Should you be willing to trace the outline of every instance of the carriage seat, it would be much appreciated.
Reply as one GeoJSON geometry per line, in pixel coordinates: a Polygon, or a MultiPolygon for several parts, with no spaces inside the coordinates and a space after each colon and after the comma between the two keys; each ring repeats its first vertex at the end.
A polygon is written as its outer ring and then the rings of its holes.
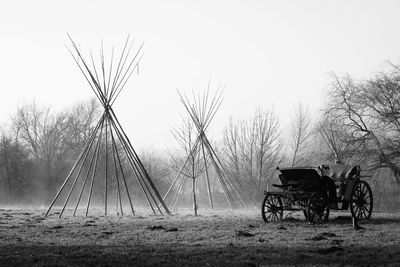
{"type": "Polygon", "coordinates": [[[347,179],[360,174],[360,166],[358,165],[354,166],[342,164],[333,164],[331,165],[321,165],[320,168],[322,175],[328,176],[329,177],[334,180],[335,184],[340,183],[347,179]]]}
{"type": "Polygon", "coordinates": [[[281,183],[282,184],[272,184],[272,186],[283,189],[288,188],[288,186],[295,186],[299,185],[299,182],[289,181],[284,175],[280,174],[279,176],[278,174],[279,179],[281,183]]]}

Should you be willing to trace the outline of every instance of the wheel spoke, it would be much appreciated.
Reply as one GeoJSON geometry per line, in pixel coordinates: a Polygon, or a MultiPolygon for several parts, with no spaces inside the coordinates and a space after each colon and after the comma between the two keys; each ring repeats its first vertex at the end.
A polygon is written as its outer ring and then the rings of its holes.
{"type": "Polygon", "coordinates": [[[370,205],[366,205],[362,208],[364,209],[366,213],[366,217],[369,216],[370,212],[370,205]]]}
{"type": "Polygon", "coordinates": [[[359,214],[360,209],[358,205],[356,206],[355,207],[355,213],[356,217],[360,217],[358,216],[359,214]]]}
{"type": "Polygon", "coordinates": [[[363,204],[362,207],[364,209],[369,210],[370,203],[367,202],[363,204]]]}
{"type": "Polygon", "coordinates": [[[357,198],[359,195],[359,193],[356,187],[355,189],[352,197],[357,198]]]}
{"type": "Polygon", "coordinates": [[[357,192],[356,196],[360,196],[361,194],[361,188],[360,184],[357,184],[356,191],[357,192]]]}
{"type": "Polygon", "coordinates": [[[365,206],[365,208],[368,212],[369,214],[370,210],[370,203],[366,203],[365,206]]]}
{"type": "Polygon", "coordinates": [[[362,191],[364,195],[368,192],[368,189],[363,183],[362,187],[362,191]]]}
{"type": "Polygon", "coordinates": [[[364,208],[361,208],[361,218],[366,218],[365,208],[364,210],[364,208]]]}

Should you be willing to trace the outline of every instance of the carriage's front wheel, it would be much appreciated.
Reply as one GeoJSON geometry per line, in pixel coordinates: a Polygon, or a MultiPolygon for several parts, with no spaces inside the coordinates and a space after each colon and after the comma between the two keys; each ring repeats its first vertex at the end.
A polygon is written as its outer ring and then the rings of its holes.
{"type": "Polygon", "coordinates": [[[282,220],[283,214],[283,208],[282,201],[280,197],[280,196],[269,194],[267,194],[264,199],[261,210],[262,210],[262,217],[265,223],[266,222],[277,222],[282,220]]]}
{"type": "Polygon", "coordinates": [[[306,218],[308,219],[310,223],[314,224],[315,223],[323,223],[327,221],[329,216],[330,209],[329,208],[328,199],[326,194],[318,193],[316,193],[311,196],[308,203],[307,212],[306,218]]]}
{"type": "Polygon", "coordinates": [[[373,206],[373,197],[371,188],[367,182],[359,180],[354,185],[351,196],[350,203],[350,211],[352,216],[360,220],[364,219],[368,219],[371,217],[373,206]]]}

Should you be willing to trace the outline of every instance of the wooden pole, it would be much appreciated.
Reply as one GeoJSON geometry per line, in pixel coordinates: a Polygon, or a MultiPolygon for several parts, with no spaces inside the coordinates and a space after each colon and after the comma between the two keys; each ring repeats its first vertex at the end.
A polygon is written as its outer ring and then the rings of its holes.
{"type": "MultiPolygon", "coordinates": [[[[225,180],[229,182],[230,182],[229,185],[230,186],[232,191],[235,193],[238,198],[239,201],[244,208],[248,208],[247,207],[242,198],[240,194],[235,186],[228,178],[224,177],[225,180]]],[[[212,147],[210,143],[207,138],[205,138],[206,142],[208,145],[210,149],[210,151],[215,157],[217,161],[220,165],[221,167],[219,168],[224,175],[226,175],[226,172],[222,165],[222,163],[217,155],[215,151],[212,147]]]]}
{"type": "Polygon", "coordinates": [[[90,172],[92,168],[95,155],[96,155],[96,150],[97,150],[99,145],[100,139],[97,139],[96,145],[91,158],[87,172],[85,177],[84,182],[79,195],[74,211],[73,216],[75,216],[76,212],[80,202],[84,188],[85,188],[89,175],[90,172]]]}
{"type": "Polygon", "coordinates": [[[46,217],[56,201],[62,191],[72,175],[78,164],[82,158],[86,150],[87,150],[91,139],[94,138],[102,121],[103,117],[101,117],[91,135],[89,138],[88,142],[86,143],[84,148],[81,152],[74,164],[67,177],[64,181],[62,185],[56,195],[45,214],[45,218],[46,217]]]}
{"type": "Polygon", "coordinates": [[[203,158],[205,166],[206,180],[208,194],[210,206],[213,211],[213,202],[212,198],[210,185],[209,178],[207,163],[206,158],[205,152],[204,145],[205,144],[201,143],[202,149],[203,158]]]}
{"type": "Polygon", "coordinates": [[[120,212],[121,210],[121,215],[123,218],[123,212],[121,196],[120,189],[119,178],[117,166],[116,161],[116,157],[115,153],[116,153],[114,145],[114,141],[112,137],[112,129],[110,126],[110,133],[112,140],[112,142],[111,147],[112,145],[113,158],[115,174],[116,178],[117,186],[118,191],[117,192],[116,209],[118,212],[118,204],[119,202],[120,212]]]}
{"type": "MultiPolygon", "coordinates": [[[[88,212],[91,200],[91,199],[93,188],[94,181],[97,168],[98,159],[99,157],[99,153],[101,145],[101,141],[100,142],[98,148],[96,152],[96,155],[94,164],[94,168],[91,179],[91,183],[90,188],[87,205],[85,216],[86,217],[88,216],[88,212]]],[[[103,121],[101,127],[100,133],[99,135],[99,139],[100,141],[102,137],[103,130],[104,116],[103,117],[103,121]]]]}
{"type": "MultiPolygon", "coordinates": [[[[118,128],[113,119],[112,121],[113,124],[121,143],[123,143],[129,162],[136,175],[136,177],[141,185],[144,194],[149,204],[152,209],[154,214],[156,213],[150,200],[149,195],[156,206],[161,215],[162,212],[155,199],[151,191],[146,182],[148,182],[151,187],[152,182],[140,160],[129,143],[125,134],[123,137],[122,133],[124,133],[120,126],[118,128]],[[142,178],[142,183],[141,181],[142,178]]],[[[154,187],[152,187],[155,193],[159,195],[157,189],[154,187]]],[[[113,117],[117,120],[115,116],[113,117]]]]}
{"type": "Polygon", "coordinates": [[[182,172],[186,166],[187,162],[188,164],[189,158],[190,157],[187,157],[185,162],[184,163],[182,167],[177,174],[173,182],[167,191],[163,198],[164,202],[166,198],[175,184],[178,179],[182,173],[182,172]]]}
{"type": "MultiPolygon", "coordinates": [[[[86,75],[86,74],[82,68],[81,65],[75,57],[71,54],[75,60],[75,61],[90,85],[92,86],[92,84],[94,85],[98,94],[94,93],[102,98],[100,100],[104,108],[105,106],[105,97],[103,93],[99,84],[99,81],[94,77],[81,53],[79,49],[74,42],[70,36],[71,35],[68,35],[69,39],[70,39],[73,46],[78,55],[78,57],[81,61],[83,65],[86,70],[88,76],[89,75],[90,77],[91,83],[86,75]]],[[[96,73],[96,69],[94,65],[94,69],[96,73]]],[[[93,86],[92,88],[94,90],[93,86]]]]}
{"type": "Polygon", "coordinates": [[[147,181],[150,185],[158,200],[160,202],[167,214],[170,214],[169,210],[159,193],[157,189],[152,181],[150,177],[139,158],[130,141],[126,134],[122,128],[118,120],[115,115],[114,111],[111,108],[110,110],[113,116],[113,123],[114,121],[116,122],[124,137],[127,142],[128,146],[135,157],[136,161],[141,169],[147,181]]]}
{"type": "MultiPolygon", "coordinates": [[[[107,195],[108,187],[108,129],[107,131],[108,125],[108,120],[109,118],[108,111],[106,111],[105,128],[105,191],[104,195],[105,213],[105,217],[107,214],[107,201],[108,193],[107,195]]],[[[104,63],[103,65],[103,76],[104,74],[104,63]]],[[[105,84],[105,81],[104,82],[105,84]]]]}
{"type": "MultiPolygon", "coordinates": [[[[113,131],[111,130],[112,143],[115,151],[116,151],[117,160],[121,171],[121,173],[126,191],[130,205],[131,209],[133,215],[135,215],[135,211],[134,211],[131,198],[128,187],[126,181],[125,175],[123,169],[123,168],[119,154],[118,150],[116,146],[116,142],[115,140],[113,131]]],[[[124,145],[122,144],[121,144],[122,146],[124,145]]],[[[122,210],[122,205],[121,208],[122,210]]],[[[120,200],[121,202],[121,199],[120,200]]]]}
{"type": "Polygon", "coordinates": [[[175,209],[176,206],[178,201],[179,196],[182,194],[182,189],[186,181],[187,177],[185,176],[184,176],[178,189],[176,193],[172,203],[170,204],[173,205],[173,209],[175,209]]]}
{"type": "Polygon", "coordinates": [[[110,83],[111,77],[113,66],[114,50],[114,46],[113,46],[111,55],[110,64],[108,79],[106,92],[107,90],[108,94],[106,94],[106,98],[109,99],[110,99],[110,83]]]}
{"type": "Polygon", "coordinates": [[[144,181],[143,182],[139,179],[141,179],[139,176],[139,170],[135,169],[137,168],[134,162],[133,162],[127,146],[123,137],[116,126],[113,120],[111,120],[115,132],[119,141],[122,146],[127,157],[129,163],[142,190],[143,194],[144,194],[146,199],[154,214],[156,214],[156,213],[150,200],[147,194],[143,185],[144,181]]]}
{"type": "Polygon", "coordinates": [[[94,142],[94,139],[92,139],[88,148],[86,151],[84,158],[78,170],[78,173],[76,174],[76,178],[75,178],[72,186],[71,187],[64,204],[62,210],[59,215],[59,217],[60,219],[64,211],[72,193],[78,180],[84,165],[86,161],[87,157],[89,154],[91,148],[94,142]]]}
{"type": "Polygon", "coordinates": [[[231,209],[232,209],[232,205],[231,200],[229,195],[228,197],[228,190],[227,188],[220,172],[220,170],[217,165],[214,158],[210,152],[210,150],[206,143],[205,146],[205,148],[208,150],[210,159],[213,165],[216,172],[217,176],[219,179],[220,183],[223,188],[223,191],[226,199],[231,209]]]}
{"type": "MultiPolygon", "coordinates": [[[[136,64],[133,64],[140,53],[144,45],[144,42],[142,42],[135,55],[131,61],[130,62],[128,66],[124,71],[124,73],[122,77],[119,81],[118,84],[115,85],[114,91],[115,95],[110,95],[111,105],[115,102],[115,100],[119,95],[122,90],[137,66],[137,63],[141,61],[142,56],[139,57],[136,64]],[[134,66],[133,69],[132,68],[131,70],[132,66],[134,66]],[[122,83],[122,87],[121,85],[122,83]]],[[[124,68],[121,68],[121,72],[122,74],[122,69],[124,68]]]]}
{"type": "MultiPolygon", "coordinates": [[[[89,84],[92,90],[95,94],[98,99],[103,106],[103,101],[100,95],[97,91],[97,89],[96,85],[93,85],[89,78],[88,79],[87,75],[82,67],[79,62],[77,58],[75,57],[70,49],[68,49],[71,55],[78,66],[81,72],[84,76],[86,80],[89,84]]],[[[79,52],[78,53],[79,55],[79,52]]]]}
{"type": "MultiPolygon", "coordinates": [[[[113,78],[113,81],[111,87],[112,88],[110,93],[109,96],[110,101],[113,97],[113,92],[115,88],[116,82],[116,81],[120,75],[120,70],[121,64],[123,60],[126,49],[129,43],[129,41],[130,35],[128,35],[127,39],[126,39],[124,47],[119,60],[118,63],[117,68],[115,74],[113,78]]],[[[130,48],[129,49],[130,51],[130,48]]],[[[122,67],[123,69],[123,66],[122,67]]]]}

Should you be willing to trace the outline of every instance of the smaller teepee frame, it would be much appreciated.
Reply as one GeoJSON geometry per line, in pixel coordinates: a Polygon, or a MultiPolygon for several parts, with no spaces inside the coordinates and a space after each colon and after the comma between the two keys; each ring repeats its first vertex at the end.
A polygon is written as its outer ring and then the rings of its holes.
{"type": "MultiPolygon", "coordinates": [[[[229,178],[223,164],[208,138],[206,134],[206,131],[221,105],[223,100],[222,91],[217,91],[214,96],[210,96],[210,82],[208,88],[202,95],[199,93],[197,94],[193,93],[191,102],[186,94],[178,93],[180,100],[195,126],[198,134],[184,163],[163,198],[165,200],[171,192],[175,185],[178,185],[172,198],[171,204],[176,204],[179,196],[182,192],[185,183],[188,177],[182,175],[189,161],[198,153],[203,159],[209,204],[211,209],[214,209],[214,205],[210,183],[210,177],[208,162],[210,162],[213,168],[218,181],[223,191],[226,200],[230,208],[245,208],[246,206],[240,194],[236,184],[232,181],[229,178]]],[[[196,182],[201,176],[192,178],[192,193],[194,212],[196,216],[197,214],[196,182]]]]}
{"type": "Polygon", "coordinates": [[[85,214],[87,218],[94,190],[94,183],[104,182],[104,211],[107,216],[109,194],[113,181],[116,198],[117,209],[119,208],[122,217],[124,213],[123,208],[124,191],[133,215],[135,211],[133,207],[132,194],[129,190],[129,183],[128,178],[132,177],[131,184],[136,179],[147,202],[154,214],[163,214],[162,209],[169,214],[168,209],[117,118],[112,106],[130,77],[137,69],[142,56],[143,42],[139,47],[133,57],[129,56],[134,41],[130,42],[130,37],[127,38],[116,68],[113,69],[114,49],[112,50],[111,59],[107,69],[102,45],[100,53],[100,68],[96,66],[91,53],[91,64],[85,60],[80,50],[68,34],[73,50],[69,49],[70,53],[104,109],[104,111],[91,134],[83,149],[49,207],[45,215],[46,217],[65,188],[69,188],[59,217],[62,216],[73,192],[77,198],[73,214],[74,217],[82,198],[85,187],[88,194],[85,214]],[[130,174],[123,166],[129,165],[130,174]],[[80,191],[75,190],[80,182],[80,191]],[[90,188],[86,187],[90,179],[90,188]],[[99,174],[102,168],[103,175],[99,174]]]}

